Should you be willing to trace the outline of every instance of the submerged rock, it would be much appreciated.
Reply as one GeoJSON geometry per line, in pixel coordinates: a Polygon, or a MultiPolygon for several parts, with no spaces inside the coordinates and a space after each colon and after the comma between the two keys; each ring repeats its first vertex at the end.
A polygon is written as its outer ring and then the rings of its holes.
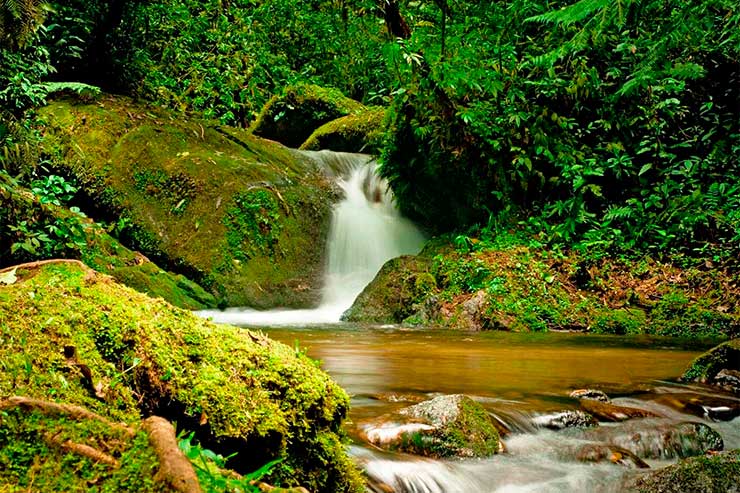
{"type": "Polygon", "coordinates": [[[274,96],[264,107],[256,120],[250,127],[250,132],[262,137],[280,142],[289,147],[297,148],[308,139],[314,131],[323,125],[345,116],[367,111],[366,107],[360,103],[345,96],[339,90],[306,84],[301,84],[287,87],[282,94],[274,96]]]}
{"type": "Polygon", "coordinates": [[[718,396],[712,396],[704,394],[688,393],[668,393],[656,396],[653,400],[657,403],[667,406],[682,412],[692,414],[696,416],[717,421],[728,421],[740,416],[740,400],[718,396]]]}
{"type": "Polygon", "coordinates": [[[610,402],[609,397],[604,392],[600,390],[590,389],[578,389],[571,392],[569,396],[576,399],[586,399],[595,400],[603,402],[610,402]]]}
{"type": "Polygon", "coordinates": [[[725,453],[712,455],[705,457],[697,457],[686,459],[664,468],[655,470],[630,480],[623,486],[623,491],[632,491],[642,493],[729,493],[739,491],[740,479],[740,450],[736,450],[725,453]]]}
{"type": "Polygon", "coordinates": [[[56,173],[74,178],[81,188],[80,207],[96,220],[119,221],[120,239],[127,246],[140,251],[159,265],[194,280],[220,298],[223,305],[268,308],[279,306],[303,308],[315,305],[321,297],[325,248],[335,191],[332,183],[316,165],[315,161],[274,142],[248,135],[246,131],[225,127],[215,127],[205,121],[187,120],[155,108],[138,105],[126,98],[108,96],[91,105],[58,100],[39,112],[46,124],[44,144],[56,173]]]}
{"type": "Polygon", "coordinates": [[[371,443],[386,449],[430,457],[485,457],[504,450],[498,433],[489,415],[482,406],[464,395],[449,395],[440,397],[400,410],[397,415],[370,422],[361,426],[364,437],[371,443]]]}
{"type": "Polygon", "coordinates": [[[618,446],[607,444],[589,443],[578,447],[575,451],[575,456],[578,461],[583,462],[601,463],[608,462],[625,467],[642,469],[649,468],[649,465],[630,451],[618,446]]]}
{"type": "Polygon", "coordinates": [[[580,406],[586,411],[601,421],[612,422],[618,422],[636,418],[657,417],[658,415],[650,411],[642,409],[616,405],[609,402],[603,402],[598,400],[588,399],[580,399],[580,406]]]}
{"type": "Polygon", "coordinates": [[[590,415],[581,411],[575,410],[568,410],[560,412],[541,415],[533,417],[531,421],[537,428],[546,428],[554,430],[560,430],[568,428],[581,427],[588,427],[597,426],[598,422],[590,415]]]}
{"type": "Polygon", "coordinates": [[[687,422],[666,424],[642,421],[623,425],[619,427],[603,427],[584,430],[578,435],[586,439],[606,443],[624,448],[644,459],[668,459],[683,458],[703,454],[709,451],[715,451],[722,450],[724,446],[721,436],[710,427],[702,423],[687,422]]]}
{"type": "Polygon", "coordinates": [[[740,394],[740,371],[729,369],[723,369],[716,374],[711,380],[711,384],[722,388],[736,394],[740,394]]]}
{"type": "MultiPolygon", "coordinates": [[[[289,347],[271,340],[261,334],[213,324],[163,301],[151,299],[83,266],[66,262],[17,272],[17,280],[9,286],[0,286],[0,340],[0,360],[6,370],[0,374],[0,395],[15,394],[84,406],[112,421],[136,422],[144,415],[159,415],[176,422],[180,430],[192,430],[203,445],[225,456],[238,453],[228,464],[241,472],[251,472],[272,459],[283,459],[268,480],[289,486],[302,485],[313,491],[351,492],[361,490],[359,475],[345,452],[340,427],[349,407],[349,396],[308,358],[289,347]]],[[[13,464],[30,474],[35,449],[30,448],[27,457],[13,464]]],[[[139,491],[155,491],[144,486],[139,491]]]]}

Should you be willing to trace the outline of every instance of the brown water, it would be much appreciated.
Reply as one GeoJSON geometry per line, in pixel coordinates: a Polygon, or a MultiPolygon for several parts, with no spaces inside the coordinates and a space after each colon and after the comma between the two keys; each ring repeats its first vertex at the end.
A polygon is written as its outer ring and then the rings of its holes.
{"type": "MultiPolygon", "coordinates": [[[[504,439],[509,453],[482,460],[433,460],[382,452],[362,443],[357,428],[364,422],[419,401],[443,394],[464,393],[474,398],[508,424],[530,423],[532,415],[577,408],[578,404],[567,396],[573,388],[596,387],[608,393],[617,403],[652,409],[665,418],[653,422],[657,426],[702,418],[685,415],[660,405],[660,395],[693,392],[706,395],[709,389],[678,384],[677,379],[692,359],[712,345],[646,337],[617,337],[569,334],[469,333],[336,324],[320,327],[278,327],[264,330],[270,337],[306,351],[353,397],[348,430],[356,444],[351,451],[371,480],[367,491],[390,491],[401,493],[622,492],[625,478],[635,472],[614,464],[583,464],[562,452],[585,442],[581,436],[523,426],[504,439]]],[[[718,423],[703,420],[722,435],[726,448],[740,448],[740,418],[730,422],[718,423]]],[[[622,434],[624,425],[602,425],[602,429],[622,434]]],[[[651,466],[665,466],[667,460],[652,461],[651,466]]]]}
{"type": "Polygon", "coordinates": [[[365,328],[344,324],[331,326],[304,328],[276,328],[265,330],[270,337],[306,350],[309,356],[322,361],[322,366],[353,398],[352,418],[361,419],[399,406],[384,399],[391,395],[424,396],[430,394],[462,393],[488,399],[515,401],[521,409],[543,411],[561,409],[568,393],[573,389],[596,386],[612,394],[629,394],[654,382],[676,380],[691,360],[708,347],[702,344],[682,345],[673,340],[652,338],[633,338],[571,334],[517,334],[500,332],[466,333],[452,331],[387,328],[365,328]]]}

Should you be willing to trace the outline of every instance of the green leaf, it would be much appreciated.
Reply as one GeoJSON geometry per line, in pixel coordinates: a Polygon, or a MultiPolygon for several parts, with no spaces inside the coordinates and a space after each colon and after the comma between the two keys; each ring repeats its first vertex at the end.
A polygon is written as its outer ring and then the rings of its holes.
{"type": "Polygon", "coordinates": [[[651,169],[652,169],[653,165],[652,163],[648,163],[648,164],[643,165],[638,174],[638,176],[642,176],[645,173],[651,169]]]}

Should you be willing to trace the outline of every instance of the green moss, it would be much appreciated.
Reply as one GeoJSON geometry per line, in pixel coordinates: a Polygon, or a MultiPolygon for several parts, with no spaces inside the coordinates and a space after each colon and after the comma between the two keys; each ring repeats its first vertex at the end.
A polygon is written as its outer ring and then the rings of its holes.
{"type": "Polygon", "coordinates": [[[155,482],[154,478],[158,465],[158,461],[145,433],[139,432],[133,439],[101,423],[94,421],[79,422],[64,418],[45,416],[39,413],[13,409],[0,414],[2,421],[0,428],[0,490],[5,491],[69,492],[134,493],[145,491],[154,493],[174,491],[162,482],[155,482]],[[122,466],[116,467],[68,452],[53,442],[61,443],[67,440],[100,449],[118,461],[122,466]]]}
{"type": "Polygon", "coordinates": [[[740,322],[737,315],[721,312],[710,306],[711,301],[707,298],[696,300],[690,299],[687,293],[675,289],[665,293],[659,301],[655,304],[651,313],[651,331],[657,334],[684,337],[721,337],[727,334],[740,333],[740,322]]]}
{"type": "Polygon", "coordinates": [[[646,323],[646,316],[644,311],[639,309],[619,309],[613,310],[605,309],[596,315],[594,321],[592,328],[595,333],[614,334],[619,335],[643,333],[646,323]]]}
{"type": "Polygon", "coordinates": [[[723,369],[740,370],[740,339],[733,339],[717,346],[696,358],[689,366],[684,373],[682,377],[683,381],[700,381],[705,382],[709,381],[718,373],[723,369]]]}
{"type": "Polygon", "coordinates": [[[673,465],[647,473],[629,484],[631,490],[643,493],[679,493],[692,491],[701,492],[726,492],[733,491],[740,482],[740,450],[736,450],[707,457],[696,457],[683,460],[673,465]]]}
{"type": "Polygon", "coordinates": [[[282,473],[270,478],[276,484],[303,485],[314,491],[356,491],[358,486],[356,471],[340,451],[338,430],[348,410],[349,397],[305,356],[258,333],[213,324],[159,300],[152,299],[73,264],[52,264],[31,272],[19,271],[21,282],[0,289],[0,362],[3,366],[0,395],[24,395],[79,404],[110,418],[131,422],[141,413],[162,415],[177,422],[180,427],[195,430],[201,443],[225,455],[238,451],[232,465],[245,473],[277,457],[285,458],[282,473]],[[90,369],[94,382],[102,384],[104,400],[94,397],[89,382],[62,353],[65,346],[75,346],[79,361],[90,369]],[[317,484],[315,478],[333,478],[334,484],[317,484]]]}
{"type": "Polygon", "coordinates": [[[352,114],[364,111],[365,107],[360,103],[346,97],[339,90],[312,85],[302,84],[286,88],[282,94],[273,97],[264,107],[256,120],[250,127],[250,132],[268,139],[279,141],[290,147],[298,148],[319,127],[333,120],[352,114]]]}
{"type": "Polygon", "coordinates": [[[383,132],[383,126],[386,114],[385,108],[379,107],[372,107],[360,112],[354,113],[329,122],[317,128],[300,147],[300,149],[311,150],[329,149],[334,151],[378,153],[380,148],[383,132]]]}
{"type": "Polygon", "coordinates": [[[326,237],[334,193],[330,181],[316,168],[313,161],[278,144],[252,136],[244,130],[209,126],[208,122],[183,120],[159,109],[142,106],[124,98],[106,96],[99,105],[87,105],[61,100],[39,111],[46,124],[45,151],[60,174],[72,175],[82,187],[81,207],[98,220],[116,222],[126,218],[118,236],[124,244],[138,250],[164,268],[184,275],[207,288],[226,305],[265,308],[277,306],[309,307],[320,299],[326,237]]]}

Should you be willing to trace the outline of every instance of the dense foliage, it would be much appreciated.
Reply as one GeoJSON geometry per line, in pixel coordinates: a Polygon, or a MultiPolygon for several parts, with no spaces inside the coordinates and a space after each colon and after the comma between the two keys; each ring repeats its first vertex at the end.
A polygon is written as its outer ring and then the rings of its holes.
{"type": "MultiPolygon", "coordinates": [[[[396,52],[399,84],[394,97],[394,116],[385,155],[385,169],[406,212],[438,229],[457,229],[491,218],[528,216],[527,226],[548,242],[573,242],[608,249],[652,248],[692,250],[722,244],[736,254],[740,240],[740,169],[740,11],[734,1],[656,1],[644,0],[556,2],[519,0],[493,3],[447,2],[447,16],[437,9],[435,22],[418,22],[410,40],[397,43],[396,52]]],[[[419,12],[434,18],[434,7],[419,12]]]]}

